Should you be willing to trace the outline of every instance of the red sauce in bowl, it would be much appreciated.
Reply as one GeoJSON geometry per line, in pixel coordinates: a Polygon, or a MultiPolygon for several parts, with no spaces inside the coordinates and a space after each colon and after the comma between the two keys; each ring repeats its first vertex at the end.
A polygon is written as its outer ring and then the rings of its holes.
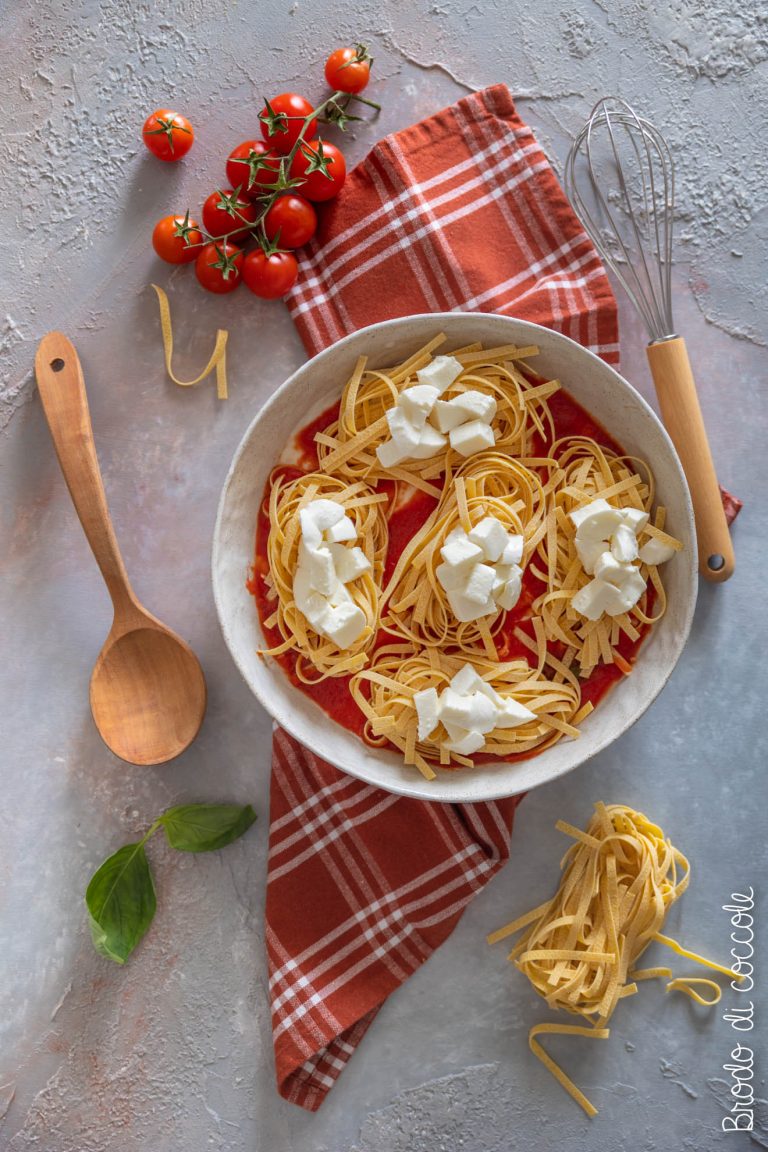
{"type": "MultiPolygon", "coordinates": [[[[307,695],[338,723],[363,739],[365,719],[349,691],[350,676],[330,678],[309,685],[296,676],[296,655],[290,651],[274,657],[294,685],[307,695]]],[[[556,438],[581,436],[590,437],[603,447],[622,455],[625,450],[566,390],[562,389],[547,399],[555,426],[556,438]]],[[[388,515],[389,543],[384,576],[386,584],[406,544],[424,523],[438,502],[426,493],[415,490],[409,500],[391,510],[388,515]]],[[[268,598],[264,578],[269,572],[267,545],[270,524],[267,512],[268,488],[260,505],[257,520],[253,573],[246,585],[254,597],[267,647],[277,647],[283,641],[277,628],[267,628],[265,622],[273,613],[274,605],[268,598]]],[[[497,649],[503,658],[530,657],[530,652],[514,634],[516,628],[533,637],[530,605],[546,588],[528,567],[523,578],[523,590],[515,609],[505,614],[502,626],[496,637],[497,649]]],[[[340,402],[336,402],[296,434],[297,465],[283,468],[289,476],[316,470],[319,466],[314,437],[338,418],[340,402]]],[[[624,675],[617,665],[600,663],[587,677],[580,680],[582,703],[591,702],[595,707],[624,675]]],[[[640,637],[634,641],[622,633],[615,649],[632,666],[650,627],[640,625],[640,637]]],[[[534,750],[502,758],[506,761],[529,759],[538,753],[534,750]]],[[[655,595],[653,586],[649,583],[647,595],[647,613],[652,614],[655,595]]],[[[545,456],[549,443],[538,437],[533,451],[545,456]]],[[[377,645],[397,640],[381,628],[376,640],[377,645]]],[[[475,763],[495,762],[499,757],[482,753],[473,757],[475,763]]],[[[392,482],[383,481],[373,487],[378,491],[393,491],[392,482]]],[[[554,656],[562,655],[562,645],[550,644],[554,656]]]]}

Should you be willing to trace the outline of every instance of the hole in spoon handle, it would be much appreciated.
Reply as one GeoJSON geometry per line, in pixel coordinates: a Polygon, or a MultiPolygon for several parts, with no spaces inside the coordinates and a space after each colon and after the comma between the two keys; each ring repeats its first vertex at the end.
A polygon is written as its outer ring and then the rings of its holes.
{"type": "Polygon", "coordinates": [[[58,373],[64,369],[65,365],[65,361],[61,358],[56,358],[50,362],[50,366],[53,371],[58,373]]]}

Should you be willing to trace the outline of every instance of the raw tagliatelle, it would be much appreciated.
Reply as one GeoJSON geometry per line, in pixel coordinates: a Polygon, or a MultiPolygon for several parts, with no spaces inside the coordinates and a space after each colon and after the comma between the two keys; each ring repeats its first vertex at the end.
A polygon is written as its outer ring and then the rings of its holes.
{"type": "MultiPolygon", "coordinates": [[[[385,413],[396,404],[399,393],[416,383],[416,372],[432,361],[432,353],[446,338],[440,334],[400,365],[386,370],[367,368],[367,357],[360,357],[342,395],[339,419],[316,437],[321,471],[351,479],[391,478],[411,485],[437,497],[441,495],[446,469],[462,464],[462,456],[450,449],[428,459],[407,461],[393,468],[384,469],[376,458],[376,448],[388,439],[389,434],[385,413]]],[[[558,381],[531,382],[520,370],[519,363],[539,350],[535,347],[519,348],[513,345],[484,350],[479,344],[449,353],[465,367],[463,373],[443,394],[442,399],[449,400],[463,392],[478,390],[496,399],[496,414],[493,420],[496,450],[513,459],[524,456],[532,431],[537,430],[543,437],[553,431],[546,400],[561,387],[558,381]]]]}
{"type": "Polygon", "coordinates": [[[289,650],[297,650],[296,676],[308,684],[326,677],[350,674],[364,665],[378,629],[380,591],[388,534],[384,511],[388,496],[375,492],[365,483],[350,483],[320,472],[308,473],[291,478],[278,468],[271,478],[269,497],[270,530],[268,544],[269,569],[267,598],[274,606],[273,612],[264,622],[266,628],[276,628],[284,640],[279,646],[264,651],[262,655],[276,655],[289,650]],[[311,628],[296,605],[293,592],[293,582],[297,565],[300,534],[299,512],[317,497],[338,502],[356,526],[358,542],[373,567],[348,586],[355,603],[366,616],[366,629],[351,647],[343,651],[311,628]]]}
{"type": "Polygon", "coordinates": [[[653,941],[665,944],[680,955],[734,979],[733,971],[686,950],[662,933],[668,908],[686,891],[691,873],[688,860],[645,815],[627,806],[598,803],[586,832],[558,820],[557,828],[575,840],[560,863],[563,873],[556,896],[487,937],[491,944],[522,931],[522,936],[509,955],[550,1007],[583,1018],[584,1025],[549,1023],[536,1024],[529,1032],[530,1048],[590,1117],[598,1111],[537,1041],[539,1035],[578,1035],[593,1039],[608,1039],[608,1023],[620,999],[636,994],[638,981],[659,977],[667,978],[666,991],[681,990],[703,1005],[717,1004],[722,991],[714,980],[696,977],[674,977],[668,967],[637,968],[638,961],[653,941]],[[710,992],[706,999],[698,989],[710,992]]]}
{"type": "MultiPolygon", "coordinates": [[[[534,602],[533,609],[543,619],[547,636],[561,642],[569,651],[569,660],[578,663],[582,675],[587,675],[599,663],[622,663],[616,647],[622,634],[634,641],[640,637],[640,625],[656,623],[666,611],[666,592],[656,565],[640,564],[641,573],[656,592],[655,613],[651,615],[647,612],[648,592],[630,611],[615,617],[604,616],[595,621],[586,620],[573,609],[571,602],[576,592],[590,580],[577,554],[573,528],[567,513],[599,497],[616,507],[643,509],[653,516],[654,484],[652,472],[644,461],[610,452],[588,437],[569,437],[558,441],[550,448],[555,470],[550,478],[551,498],[544,532],[540,536],[532,570],[547,586],[547,591],[534,602]]],[[[654,520],[642,532],[641,541],[654,537],[678,551],[683,545],[664,531],[665,508],[657,507],[654,520]]]]}
{"type": "Polygon", "coordinates": [[[350,686],[353,697],[366,718],[366,738],[373,746],[392,743],[402,751],[406,763],[415,764],[427,779],[435,777],[427,757],[446,765],[452,761],[472,767],[472,759],[455,752],[449,752],[440,744],[448,736],[440,727],[422,742],[418,738],[418,720],[413,698],[417,692],[432,688],[442,692],[462,666],[468,663],[501,697],[510,696],[534,713],[537,718],[512,729],[494,729],[486,739],[486,752],[501,757],[547,748],[563,735],[577,736],[579,723],[592,709],[591,703],[582,707],[578,679],[566,669],[555,667],[549,679],[542,668],[532,668],[522,659],[501,663],[476,654],[467,659],[467,654],[443,655],[433,646],[416,653],[410,644],[392,644],[378,649],[370,666],[354,675],[350,686]]]}
{"type": "Polygon", "coordinates": [[[294,659],[288,669],[309,694],[320,680],[339,677],[365,719],[364,738],[371,745],[397,747],[406,761],[431,779],[435,766],[472,766],[473,759],[445,747],[451,740],[441,725],[420,743],[413,696],[426,688],[443,686],[467,663],[495,688],[536,712],[537,721],[487,733],[482,753],[489,756],[532,755],[563,737],[577,738],[581,723],[605,689],[586,692],[589,677],[600,664],[614,666],[603,685],[631,672],[633,654],[644,633],[666,610],[666,593],[656,565],[636,562],[647,589],[632,610],[590,621],[573,607],[573,599],[592,579],[579,558],[570,514],[601,498],[613,507],[645,510],[652,519],[637,535],[638,547],[651,540],[678,550],[682,546],[665,531],[665,508],[656,506],[652,471],[645,462],[622,454],[606,432],[602,441],[593,421],[561,389],[560,382],[537,376],[527,363],[539,350],[508,345],[487,349],[475,344],[449,352],[462,369],[439,395],[447,403],[468,391],[491,397],[485,441],[493,430],[493,446],[462,456],[445,436],[433,456],[384,467],[375,452],[389,437],[388,414],[404,391],[419,384],[417,372],[432,366],[445,336],[439,335],[398,365],[375,369],[361,356],[344,388],[337,414],[313,437],[318,461],[310,473],[283,466],[274,470],[265,497],[269,528],[260,610],[264,626],[281,638],[263,654],[294,659]],[[300,534],[299,511],[315,498],[336,499],[355,523],[357,540],[373,568],[346,585],[367,624],[351,647],[343,649],[314,631],[296,605],[293,589],[300,534]],[[459,527],[467,534],[485,520],[496,520],[510,540],[522,538],[517,604],[505,611],[501,594],[478,619],[459,621],[437,573],[448,537],[459,527]],[[396,552],[388,557],[395,518],[417,500],[424,508],[405,538],[400,527],[396,552]],[[583,426],[598,438],[562,434],[557,422],[565,412],[567,429],[583,426]]]}

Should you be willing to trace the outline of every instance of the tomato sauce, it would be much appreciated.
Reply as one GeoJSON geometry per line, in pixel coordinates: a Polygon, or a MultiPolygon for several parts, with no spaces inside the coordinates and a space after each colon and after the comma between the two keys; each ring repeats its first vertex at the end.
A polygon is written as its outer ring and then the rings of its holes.
{"type": "MultiPolygon", "coordinates": [[[[349,691],[350,676],[341,676],[306,685],[296,674],[296,654],[290,651],[274,657],[292,682],[313,700],[335,721],[362,738],[366,721],[349,691]]],[[[384,573],[384,585],[388,581],[407,543],[422,526],[436,506],[436,499],[416,489],[406,503],[392,507],[396,486],[390,481],[382,481],[374,488],[391,496],[388,516],[389,544],[384,573]]],[[[525,571],[521,596],[515,608],[505,614],[502,626],[495,639],[501,659],[530,658],[531,652],[514,633],[516,629],[534,638],[530,607],[546,588],[529,566],[525,571]]],[[[566,390],[562,389],[547,399],[554,421],[556,438],[582,436],[591,438],[607,449],[623,455],[623,448],[566,390]]],[[[267,545],[269,532],[267,488],[258,511],[253,572],[246,586],[255,599],[267,647],[278,647],[283,641],[277,628],[267,628],[265,622],[274,611],[274,603],[268,599],[264,578],[269,572],[267,545]]],[[[337,420],[340,406],[338,401],[296,434],[297,465],[280,467],[288,477],[317,469],[319,465],[315,434],[337,420]]],[[[617,665],[600,664],[585,678],[580,680],[582,703],[591,702],[595,707],[624,675],[617,665]]],[[[650,626],[639,626],[640,636],[633,642],[623,633],[615,648],[629,665],[633,663],[650,626]]],[[[551,443],[537,434],[533,447],[535,455],[545,455],[551,443]]],[[[376,647],[396,639],[381,628],[376,640],[376,647]]],[[[649,584],[646,611],[652,614],[655,597],[653,586],[649,584]]],[[[534,750],[514,756],[504,756],[505,760],[530,759],[538,753],[534,750]]],[[[489,753],[473,757],[476,763],[492,762],[498,758],[489,753]]],[[[553,656],[561,656],[565,646],[555,643],[550,646],[553,656]]],[[[532,379],[542,379],[527,371],[532,379]]]]}

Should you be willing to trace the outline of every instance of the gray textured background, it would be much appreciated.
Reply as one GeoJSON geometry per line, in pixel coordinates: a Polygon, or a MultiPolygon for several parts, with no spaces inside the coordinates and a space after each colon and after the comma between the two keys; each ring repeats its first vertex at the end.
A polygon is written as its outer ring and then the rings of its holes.
{"type": "MultiPolygon", "coordinates": [[[[150,4],[15,0],[4,5],[0,71],[3,117],[0,139],[0,347],[3,353],[0,450],[2,681],[0,1147],[9,1152],[166,1152],[204,1148],[266,1152],[401,1152],[684,1148],[696,1152],[748,1145],[751,1137],[720,1135],[728,1085],[722,1070],[735,1036],[718,1011],[709,1013],[650,984],[617,1012],[608,1044],[552,1045],[601,1110],[588,1122],[527,1051],[527,1029],[545,1015],[526,982],[483,942],[484,934],[552,891],[563,842],[552,826],[559,816],[581,825],[597,798],[634,804],[656,819],[693,861],[693,885],[669,918],[668,930],[695,948],[728,960],[727,897],[764,877],[766,434],[766,233],[768,229],[768,15],[764,4],[582,0],[536,3],[361,0],[352,12],[324,1],[150,4]],[[521,808],[509,867],[472,905],[452,939],[386,1006],[318,1116],[284,1104],[275,1093],[261,928],[265,869],[269,723],[239,679],[218,633],[208,581],[209,544],[218,493],[232,452],[256,408],[304,357],[285,310],[244,293],[220,302],[199,292],[191,271],[172,272],[154,261],[148,235],[156,217],[199,202],[222,179],[221,160],[231,146],[252,134],[260,96],[294,87],[319,97],[323,60],[332,47],[362,38],[376,54],[374,96],[385,104],[376,126],[355,128],[346,146],[354,161],[384,132],[409,124],[476,86],[506,80],[555,163],[599,94],[617,90],[658,121],[674,146],[681,175],[676,284],[678,328],[687,335],[722,481],[748,502],[736,529],[737,575],[726,587],[702,587],[692,638],[671,683],[646,717],[613,748],[567,779],[530,795],[521,808]],[[65,493],[29,374],[36,340],[54,325],[75,339],[83,361],[108,497],[137,593],[200,652],[211,699],[202,735],[186,756],[166,769],[132,770],[111,757],[98,740],[87,710],[87,677],[109,624],[108,602],[65,493]],[[81,899],[91,869],[169,803],[190,799],[250,799],[262,818],[243,842],[210,857],[183,857],[153,844],[160,906],[152,933],[124,970],[91,951],[81,899]],[[183,391],[164,380],[152,279],[169,287],[178,327],[178,371],[184,376],[207,356],[217,324],[229,327],[231,400],[219,405],[212,387],[183,391]],[[145,113],[164,103],[189,113],[198,133],[193,153],[175,168],[152,161],[138,139],[145,113]]],[[[624,373],[650,398],[641,333],[622,303],[624,373]]],[[[768,1006],[757,997],[758,1092],[764,1095],[768,1006]]],[[[765,1103],[752,1140],[768,1147],[765,1103]]]]}

